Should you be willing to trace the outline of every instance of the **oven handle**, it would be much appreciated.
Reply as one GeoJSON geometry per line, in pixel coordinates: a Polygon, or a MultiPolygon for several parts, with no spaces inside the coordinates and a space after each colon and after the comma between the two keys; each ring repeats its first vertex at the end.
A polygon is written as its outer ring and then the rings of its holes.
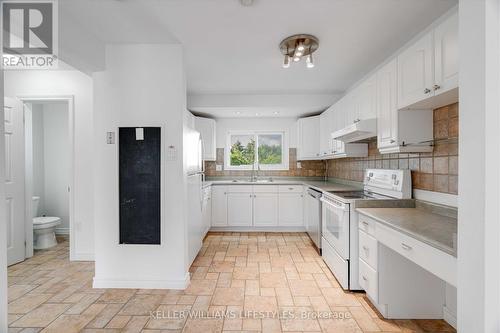
{"type": "Polygon", "coordinates": [[[321,202],[326,205],[332,207],[333,209],[340,210],[345,211],[343,212],[349,211],[349,206],[342,203],[338,203],[338,204],[331,201],[327,200],[323,198],[320,198],[321,202]]]}

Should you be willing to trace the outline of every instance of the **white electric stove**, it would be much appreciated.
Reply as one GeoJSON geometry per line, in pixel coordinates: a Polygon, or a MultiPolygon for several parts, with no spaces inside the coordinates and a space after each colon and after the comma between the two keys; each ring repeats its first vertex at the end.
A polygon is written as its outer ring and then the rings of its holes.
{"type": "Polygon", "coordinates": [[[409,170],[367,169],[365,173],[363,190],[348,192],[325,192],[321,198],[322,206],[322,257],[342,287],[347,290],[362,290],[358,280],[358,215],[355,211],[355,202],[361,200],[388,200],[407,199],[411,198],[411,175],[409,170]]]}

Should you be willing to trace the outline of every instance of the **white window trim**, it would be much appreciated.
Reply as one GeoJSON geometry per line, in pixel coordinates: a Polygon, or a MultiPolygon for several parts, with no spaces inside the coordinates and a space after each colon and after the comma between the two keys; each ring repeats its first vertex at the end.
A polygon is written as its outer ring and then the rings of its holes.
{"type": "Polygon", "coordinates": [[[284,131],[267,131],[245,130],[240,130],[236,131],[228,131],[226,137],[226,144],[224,156],[224,170],[245,170],[247,171],[252,169],[266,171],[273,170],[280,171],[289,170],[289,158],[288,137],[288,133],[284,131]],[[252,135],[255,137],[256,145],[256,161],[252,168],[252,165],[236,166],[230,166],[230,158],[231,136],[233,135],[252,135]],[[257,160],[258,158],[258,136],[263,134],[277,134],[281,135],[282,139],[282,163],[278,165],[271,165],[259,164],[257,160]]]}

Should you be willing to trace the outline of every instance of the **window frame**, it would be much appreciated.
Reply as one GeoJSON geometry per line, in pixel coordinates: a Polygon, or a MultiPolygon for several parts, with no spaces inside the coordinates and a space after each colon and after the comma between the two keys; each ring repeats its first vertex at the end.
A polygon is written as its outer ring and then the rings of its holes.
{"type": "Polygon", "coordinates": [[[235,131],[227,131],[224,164],[224,170],[243,170],[248,171],[253,169],[258,170],[264,171],[273,170],[280,171],[289,170],[289,156],[287,140],[287,133],[284,131],[266,131],[244,130],[235,131]],[[253,136],[255,141],[255,155],[254,164],[234,166],[230,164],[231,138],[234,135],[246,135],[253,136]],[[282,160],[282,164],[260,164],[258,159],[259,159],[258,153],[259,147],[259,135],[280,135],[281,139],[282,155],[281,153],[282,160]]]}

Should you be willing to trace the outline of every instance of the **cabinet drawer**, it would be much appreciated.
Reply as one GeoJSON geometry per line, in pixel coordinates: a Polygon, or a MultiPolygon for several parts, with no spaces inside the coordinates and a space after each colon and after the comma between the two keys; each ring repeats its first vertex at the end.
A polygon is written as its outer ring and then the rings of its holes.
{"type": "Polygon", "coordinates": [[[359,257],[365,262],[369,265],[375,270],[377,270],[378,264],[378,244],[376,239],[363,231],[359,229],[359,257]]]}
{"type": "Polygon", "coordinates": [[[457,259],[451,255],[444,252],[418,240],[382,224],[377,224],[376,237],[379,242],[388,247],[418,265],[432,273],[455,287],[457,282],[457,259]]]}
{"type": "Polygon", "coordinates": [[[253,192],[256,193],[278,193],[278,186],[276,185],[254,185],[253,188],[253,192]]]}
{"type": "Polygon", "coordinates": [[[253,186],[251,185],[228,185],[227,188],[227,192],[230,193],[252,193],[253,191],[253,186]]]}
{"type": "Polygon", "coordinates": [[[279,185],[279,192],[282,193],[303,193],[303,186],[301,185],[279,185]]]}
{"type": "Polygon", "coordinates": [[[359,260],[359,282],[361,286],[374,302],[378,304],[378,275],[376,271],[372,268],[365,262],[363,260],[359,260]]]}
{"type": "Polygon", "coordinates": [[[359,221],[358,225],[359,229],[365,232],[369,235],[370,235],[374,236],[377,222],[374,220],[362,214],[359,214],[359,221]]]}

